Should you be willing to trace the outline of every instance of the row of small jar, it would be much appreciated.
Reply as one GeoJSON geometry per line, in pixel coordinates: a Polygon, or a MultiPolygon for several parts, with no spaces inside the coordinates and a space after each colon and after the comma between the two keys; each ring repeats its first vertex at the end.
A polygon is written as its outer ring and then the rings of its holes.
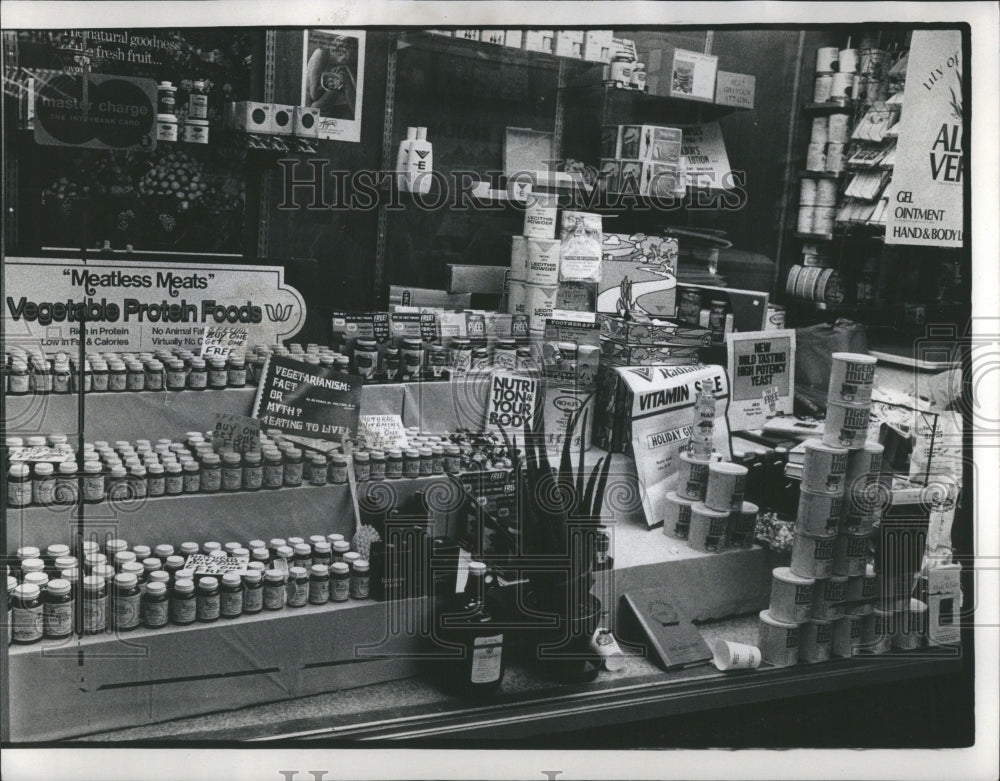
{"type": "MultiPolygon", "coordinates": [[[[93,552],[85,554],[83,578],[74,556],[57,556],[50,565],[59,576],[51,579],[42,558],[20,558],[31,549],[18,551],[18,570],[7,577],[10,607],[8,641],[21,644],[68,637],[73,633],[75,598],[83,598],[83,632],[128,631],[143,626],[154,628],[236,618],[243,614],[370,598],[370,567],[368,562],[339,535],[316,536],[290,546],[278,538],[265,547],[259,539],[248,544],[261,544],[252,551],[235,543],[227,543],[225,549],[212,542],[201,547],[212,559],[244,561],[245,572],[201,573],[183,569],[185,558],[171,554],[161,557],[172,545],[157,545],[157,556],[148,556],[140,563],[135,558],[150,551],[145,545],[114,553],[115,567],[107,564],[107,553],[93,552]]],[[[110,540],[107,551],[126,543],[120,540],[110,540]]],[[[46,556],[55,549],[69,546],[49,546],[46,556]]]]}
{"type": "MultiPolygon", "coordinates": [[[[94,355],[84,359],[83,392],[170,391],[239,388],[246,386],[248,379],[247,367],[244,358],[235,355],[227,359],[173,356],[165,357],[148,353],[135,355],[94,355]]],[[[60,354],[51,359],[34,354],[25,358],[12,356],[4,373],[5,392],[13,396],[33,394],[66,394],[79,392],[81,378],[77,359],[60,354]]]]}
{"type": "MultiPolygon", "coordinates": [[[[52,445],[56,458],[52,461],[12,462],[7,475],[7,503],[11,508],[76,504],[81,486],[85,503],[131,501],[166,495],[250,491],[307,485],[348,484],[348,469],[353,468],[356,482],[409,479],[462,472],[462,448],[437,436],[428,438],[413,449],[356,450],[351,458],[336,450],[327,455],[316,453],[307,456],[289,440],[275,442],[263,434],[260,449],[240,453],[230,449],[217,452],[201,432],[189,432],[185,444],[161,438],[154,446],[149,440],[139,440],[134,447],[128,441],[86,443],[78,460],[66,441],[52,445]]],[[[8,447],[17,446],[17,438],[7,438],[8,447]]],[[[35,442],[46,438],[28,437],[28,446],[35,442]]],[[[53,435],[54,442],[65,435],[53,435]]]]}

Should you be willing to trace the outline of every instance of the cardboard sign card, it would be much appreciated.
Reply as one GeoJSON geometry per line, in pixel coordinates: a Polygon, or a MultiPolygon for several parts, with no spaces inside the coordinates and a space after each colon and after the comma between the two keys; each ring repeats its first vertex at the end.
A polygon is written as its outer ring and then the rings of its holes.
{"type": "Polygon", "coordinates": [[[726,338],[727,352],[727,371],[730,381],[730,397],[729,420],[731,428],[736,431],[760,428],[767,420],[781,414],[791,416],[794,396],[795,330],[780,330],[728,334],[726,338]]]}
{"type": "Polygon", "coordinates": [[[242,453],[259,448],[261,428],[259,419],[226,413],[216,413],[216,423],[212,441],[213,447],[216,451],[226,448],[231,448],[237,452],[242,453]]]}
{"type": "Polygon", "coordinates": [[[231,356],[244,357],[245,349],[248,338],[248,328],[239,326],[206,326],[202,340],[201,349],[201,358],[221,358],[226,359],[231,356]]]}

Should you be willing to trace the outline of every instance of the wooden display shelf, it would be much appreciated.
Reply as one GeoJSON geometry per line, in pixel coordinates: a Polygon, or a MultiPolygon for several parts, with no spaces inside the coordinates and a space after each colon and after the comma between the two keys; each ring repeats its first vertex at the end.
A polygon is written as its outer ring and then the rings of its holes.
{"type": "MultiPolygon", "coordinates": [[[[708,101],[660,95],[634,90],[619,88],[601,83],[571,84],[562,88],[564,95],[570,99],[577,97],[582,99],[601,100],[606,107],[614,103],[628,104],[628,115],[645,115],[656,118],[649,119],[649,123],[658,123],[662,121],[661,117],[674,116],[673,122],[680,124],[696,121],[701,123],[715,121],[732,114],[750,110],[743,107],[727,106],[708,101]]],[[[615,112],[608,112],[612,117],[615,112]]]]}

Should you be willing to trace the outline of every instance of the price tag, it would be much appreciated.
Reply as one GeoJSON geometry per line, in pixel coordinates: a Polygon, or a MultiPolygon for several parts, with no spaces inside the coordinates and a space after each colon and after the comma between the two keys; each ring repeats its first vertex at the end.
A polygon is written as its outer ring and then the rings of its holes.
{"type": "Polygon", "coordinates": [[[202,340],[201,351],[201,358],[227,358],[231,356],[243,357],[248,336],[248,331],[245,327],[233,326],[206,326],[202,340]]]}
{"type": "Polygon", "coordinates": [[[228,447],[240,453],[259,448],[260,438],[260,420],[252,418],[226,413],[216,413],[216,424],[213,436],[213,448],[217,451],[228,447]]]}
{"type": "Polygon", "coordinates": [[[359,432],[364,439],[369,448],[383,450],[387,448],[405,448],[407,444],[406,432],[400,415],[361,415],[359,432]]]}

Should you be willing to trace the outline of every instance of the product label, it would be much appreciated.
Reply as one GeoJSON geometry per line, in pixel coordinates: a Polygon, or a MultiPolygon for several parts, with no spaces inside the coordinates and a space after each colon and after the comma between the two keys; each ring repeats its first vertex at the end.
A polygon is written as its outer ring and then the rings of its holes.
{"type": "Polygon", "coordinates": [[[303,463],[289,463],[284,466],[283,475],[284,485],[289,486],[301,486],[303,477],[303,463]]]}
{"type": "Polygon", "coordinates": [[[191,371],[188,376],[187,381],[188,387],[192,389],[204,389],[207,385],[207,372],[203,371],[191,371]]]}
{"type": "MultiPolygon", "coordinates": [[[[233,468],[223,468],[221,472],[221,484],[224,489],[228,491],[234,491],[238,490],[242,487],[243,479],[242,469],[238,467],[233,468]]],[[[208,486],[205,487],[208,491],[208,486]]]]}
{"type": "Polygon", "coordinates": [[[109,390],[114,392],[125,391],[127,388],[127,379],[125,373],[113,373],[109,375],[109,390]]]}
{"type": "Polygon", "coordinates": [[[8,505],[14,507],[24,507],[30,505],[32,500],[32,484],[29,482],[8,482],[8,505]]]}
{"type": "Polygon", "coordinates": [[[479,637],[474,639],[471,673],[471,683],[490,683],[499,679],[502,671],[502,652],[503,634],[479,637]]]}
{"type": "Polygon", "coordinates": [[[73,605],[71,602],[62,604],[45,604],[43,612],[43,626],[45,637],[62,637],[71,634],[73,627],[73,605]]]}
{"type": "Polygon", "coordinates": [[[350,581],[350,597],[357,599],[365,599],[369,597],[370,591],[370,579],[368,575],[352,575],[350,581]]]}
{"type": "Polygon", "coordinates": [[[287,605],[297,607],[306,605],[308,601],[309,589],[307,582],[300,582],[296,580],[291,580],[287,585],[287,605]]]}
{"type": "Polygon", "coordinates": [[[94,633],[102,631],[106,628],[106,597],[99,597],[97,598],[85,598],[83,606],[83,621],[84,631],[90,633],[94,633]]]}
{"type": "Polygon", "coordinates": [[[190,623],[195,620],[197,613],[196,599],[184,599],[182,600],[171,600],[170,605],[170,615],[172,623],[185,624],[190,623]]]}
{"type": "Polygon", "coordinates": [[[146,389],[152,391],[159,391],[163,389],[164,381],[163,371],[152,371],[147,373],[146,378],[146,389]]]}
{"type": "Polygon", "coordinates": [[[200,489],[201,481],[201,477],[200,473],[184,473],[182,479],[182,484],[183,492],[188,493],[197,493],[200,489]]]}
{"type": "Polygon", "coordinates": [[[813,599],[812,586],[806,585],[800,585],[795,588],[794,602],[798,605],[807,604],[811,604],[813,599]]]}
{"type": "Polygon", "coordinates": [[[243,483],[245,489],[255,490],[261,488],[263,481],[263,467],[248,467],[244,470],[243,477],[243,483]]]}
{"type": "Polygon", "coordinates": [[[235,592],[225,591],[220,594],[220,613],[224,616],[231,617],[240,615],[243,611],[243,591],[237,591],[235,592]]]}
{"type": "Polygon", "coordinates": [[[139,625],[140,617],[140,594],[128,595],[129,596],[115,595],[113,602],[113,607],[114,627],[117,629],[130,629],[139,625]]]}
{"type": "Polygon", "coordinates": [[[183,492],[184,488],[184,479],[182,475],[169,475],[165,477],[165,490],[167,494],[178,494],[183,492]]]}
{"type": "Polygon", "coordinates": [[[166,625],[168,621],[168,604],[167,600],[157,601],[158,602],[148,601],[144,602],[141,606],[141,615],[143,624],[150,627],[158,627],[166,625]]]}
{"type": "Polygon", "coordinates": [[[279,609],[284,606],[286,598],[286,593],[284,585],[268,585],[263,588],[263,604],[266,609],[279,609]]]}
{"type": "Polygon", "coordinates": [[[349,581],[346,579],[335,579],[331,584],[332,601],[347,601],[350,597],[349,581]]]}
{"type": "Polygon", "coordinates": [[[219,595],[197,595],[196,614],[198,620],[209,621],[216,619],[220,616],[221,601],[219,595]]]}
{"type": "Polygon", "coordinates": [[[322,581],[310,581],[309,590],[309,602],[315,604],[322,604],[329,601],[329,581],[326,580],[322,581]]]}
{"type": "Polygon", "coordinates": [[[281,464],[269,464],[262,467],[262,481],[263,485],[269,488],[273,488],[280,487],[283,483],[283,477],[284,469],[281,464]]]}
{"type": "Polygon", "coordinates": [[[264,588],[249,588],[244,591],[243,598],[243,608],[244,612],[251,613],[259,612],[263,607],[264,588]]]}
{"type": "Polygon", "coordinates": [[[800,641],[800,631],[799,627],[787,629],[786,640],[786,648],[798,648],[800,641]]]}
{"type": "Polygon", "coordinates": [[[35,642],[43,636],[43,614],[42,605],[26,609],[22,608],[12,608],[12,635],[15,642],[35,642]]]}

